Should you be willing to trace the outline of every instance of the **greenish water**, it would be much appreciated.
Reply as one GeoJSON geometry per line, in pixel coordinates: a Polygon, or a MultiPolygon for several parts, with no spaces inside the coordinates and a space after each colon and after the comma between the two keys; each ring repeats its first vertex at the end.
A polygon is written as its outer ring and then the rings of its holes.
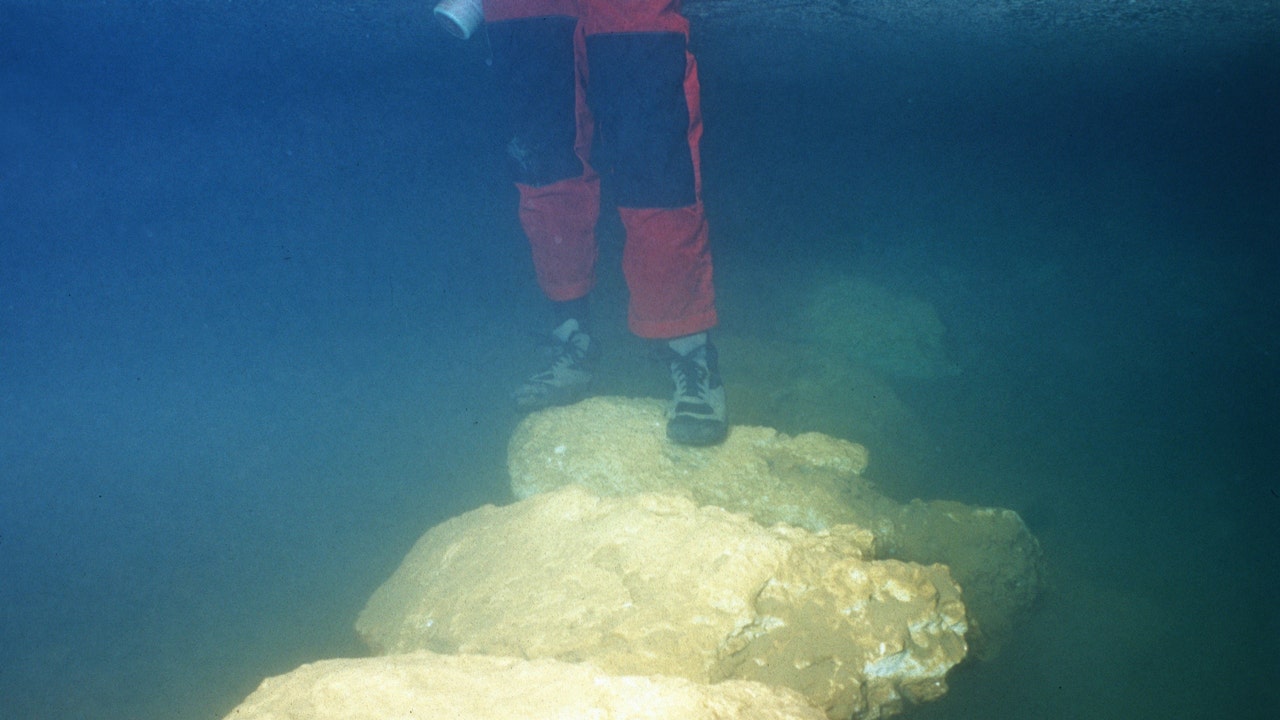
{"type": "MultiPolygon", "coordinates": [[[[479,45],[448,45],[419,14],[381,14],[258,15],[3,4],[0,153],[0,718],[202,718],[222,716],[263,679],[314,659],[361,653],[351,625],[365,600],[427,527],[485,502],[505,502],[505,441],[517,420],[505,400],[532,334],[545,326],[503,171],[500,138],[479,45]]],[[[704,82],[706,198],[717,262],[726,378],[734,420],[846,436],[871,448],[871,477],[891,496],[939,498],[1017,509],[1043,543],[1051,577],[1041,605],[997,658],[957,670],[948,697],[910,718],[1268,718],[1280,715],[1276,547],[1280,547],[1278,241],[1280,234],[1280,58],[1248,44],[1179,54],[1132,47],[1087,59],[997,42],[985,47],[867,43],[831,72],[781,80],[729,64],[731,39],[708,33],[699,50],[704,82]],[[814,341],[801,315],[817,284],[846,274],[930,305],[945,328],[945,350],[960,372],[927,379],[874,371],[874,397],[829,367],[786,364],[789,351],[814,341]]],[[[598,312],[606,354],[601,393],[663,394],[663,373],[623,331],[617,226],[606,221],[598,312]]]]}

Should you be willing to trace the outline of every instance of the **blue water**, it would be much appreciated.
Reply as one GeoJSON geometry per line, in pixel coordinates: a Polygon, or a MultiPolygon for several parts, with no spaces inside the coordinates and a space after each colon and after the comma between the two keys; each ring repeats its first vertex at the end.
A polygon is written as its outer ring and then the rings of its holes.
{"type": "MultiPolygon", "coordinates": [[[[533,333],[545,327],[504,173],[498,112],[487,92],[483,43],[460,44],[438,32],[419,4],[273,6],[0,2],[0,718],[205,718],[222,716],[264,678],[313,659],[362,653],[351,627],[357,611],[426,527],[485,502],[505,502],[505,442],[516,421],[505,400],[533,333]]],[[[892,382],[917,431],[869,439],[875,480],[889,494],[1014,507],[1043,542],[1051,577],[1043,602],[998,657],[957,671],[948,698],[913,712],[911,718],[1268,718],[1280,716],[1280,479],[1280,50],[1254,36],[1179,43],[1048,34],[979,39],[913,32],[910,27],[850,40],[848,51],[817,46],[772,69],[710,26],[699,37],[706,121],[705,176],[725,335],[784,343],[813,278],[836,267],[933,304],[946,326],[958,377],[892,382]]],[[[858,425],[859,407],[843,418],[808,419],[803,407],[739,421],[836,433],[858,425]]],[[[623,307],[616,266],[602,268],[599,316],[618,327],[623,307]]],[[[662,392],[660,379],[605,374],[603,393],[662,392]]],[[[605,260],[617,259],[617,225],[604,223],[605,260]]],[[[614,328],[615,358],[636,349],[614,328]]],[[[732,402],[734,357],[722,357],[732,402]]]]}

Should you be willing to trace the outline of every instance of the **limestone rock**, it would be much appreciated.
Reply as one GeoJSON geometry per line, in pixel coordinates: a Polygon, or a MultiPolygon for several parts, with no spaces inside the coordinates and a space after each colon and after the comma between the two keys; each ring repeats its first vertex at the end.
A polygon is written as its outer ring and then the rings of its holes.
{"type": "Polygon", "coordinates": [[[893,530],[877,539],[882,556],[906,559],[920,563],[944,563],[963,588],[966,607],[976,626],[969,639],[980,655],[991,655],[1013,632],[1015,623],[1037,600],[1043,587],[1043,557],[1039,545],[1016,512],[1007,509],[969,506],[958,502],[917,500],[895,508],[890,516],[893,530]]]}
{"type": "Polygon", "coordinates": [[[446,656],[422,652],[413,654],[371,658],[329,660],[301,666],[288,674],[268,679],[228,716],[225,720],[383,720],[387,718],[433,718],[453,720],[593,718],[603,720],[822,720],[822,714],[795,692],[740,680],[710,685],[669,677],[612,677],[586,664],[481,656],[446,656]]]}
{"type": "Polygon", "coordinates": [[[869,560],[871,533],[841,524],[819,534],[783,524],[766,528],[746,517],[676,495],[647,493],[602,498],[578,487],[566,487],[499,508],[487,506],[449,520],[424,534],[389,581],[376,591],[357,621],[357,631],[376,652],[399,653],[416,650],[586,661],[614,675],[673,675],[704,683],[743,678],[793,688],[833,718],[874,718],[896,711],[904,700],[923,701],[944,693],[946,672],[965,656],[966,619],[959,594],[945,567],[869,560]]]}
{"type": "Polygon", "coordinates": [[[595,397],[570,407],[556,408],[529,416],[516,428],[508,447],[508,468],[514,497],[524,498],[571,483],[582,485],[604,495],[627,495],[642,492],[670,492],[688,495],[699,503],[747,513],[765,526],[779,521],[816,530],[843,523],[863,524],[850,508],[862,500],[880,497],[860,476],[869,461],[865,447],[814,432],[791,437],[766,427],[733,426],[724,444],[708,448],[692,448],[671,443],[665,438],[663,402],[657,400],[595,397]]]}
{"type": "MultiPolygon", "coordinates": [[[[731,358],[731,381],[726,387],[733,422],[746,425],[766,425],[785,432],[817,431],[836,438],[857,438],[860,443],[876,449],[878,455],[902,454],[907,449],[927,444],[928,430],[911,407],[902,400],[886,376],[847,357],[841,352],[819,347],[798,334],[782,342],[775,336],[765,338],[724,332],[715,334],[722,358],[731,358]]],[[[641,374],[652,369],[642,366],[631,372],[641,374]]]]}
{"type": "Polygon", "coordinates": [[[892,377],[931,379],[959,374],[959,367],[949,358],[944,344],[945,328],[932,305],[921,299],[896,293],[864,279],[846,276],[820,284],[814,291],[803,314],[808,333],[813,340],[892,377]]]}
{"type": "Polygon", "coordinates": [[[1040,593],[1043,573],[1040,546],[1015,511],[941,502],[900,504],[881,494],[861,475],[869,458],[862,446],[813,432],[791,437],[768,428],[733,426],[724,444],[709,448],[689,448],[670,443],[664,436],[663,404],[657,400],[596,397],[568,407],[550,409],[528,416],[518,427],[509,443],[508,463],[513,493],[519,499],[574,483],[606,496],[656,491],[683,494],[698,503],[746,513],[764,525],[781,522],[817,531],[845,523],[870,529],[875,536],[875,556],[925,564],[944,563],[964,590],[971,621],[978,627],[970,639],[983,654],[994,650],[1006,637],[1016,618],[1027,611],[1040,593]]]}

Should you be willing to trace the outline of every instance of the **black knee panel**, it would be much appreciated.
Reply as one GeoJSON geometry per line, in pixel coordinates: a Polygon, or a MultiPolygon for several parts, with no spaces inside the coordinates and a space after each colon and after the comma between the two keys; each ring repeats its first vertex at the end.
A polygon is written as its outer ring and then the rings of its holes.
{"type": "Polygon", "coordinates": [[[638,32],[587,36],[586,43],[589,70],[588,101],[597,123],[598,141],[593,163],[602,173],[611,173],[619,206],[633,208],[672,208],[693,205],[696,199],[693,159],[688,136],[690,118],[684,87],[686,64],[686,42],[683,34],[667,32],[638,32]]]}
{"type": "Polygon", "coordinates": [[[493,66],[499,91],[504,98],[509,113],[510,133],[507,149],[510,168],[515,181],[526,185],[541,186],[581,175],[584,168],[574,149],[576,134],[575,103],[575,74],[573,40],[577,20],[571,17],[554,16],[501,21],[488,24],[487,31],[492,48],[493,66]]]}

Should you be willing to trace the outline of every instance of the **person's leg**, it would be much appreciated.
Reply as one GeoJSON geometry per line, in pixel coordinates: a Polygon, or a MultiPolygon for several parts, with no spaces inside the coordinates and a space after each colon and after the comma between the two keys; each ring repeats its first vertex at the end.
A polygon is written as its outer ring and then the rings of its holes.
{"type": "Polygon", "coordinates": [[[707,240],[707,228],[700,196],[699,145],[702,130],[696,65],[687,48],[688,23],[673,0],[583,0],[583,22],[589,71],[588,99],[600,136],[596,165],[611,176],[626,233],[624,269],[631,295],[628,320],[632,331],[643,338],[666,339],[704,331],[716,324],[711,262],[707,240]]]}
{"type": "Polygon", "coordinates": [[[599,179],[588,162],[592,123],[580,81],[581,39],[578,35],[577,0],[487,0],[485,4],[486,30],[492,50],[494,74],[509,116],[508,161],[520,196],[519,217],[530,242],[539,285],[552,301],[568,301],[584,296],[594,284],[596,252],[594,230],[599,211],[599,179]]]}
{"type": "Polygon", "coordinates": [[[701,200],[699,144],[702,132],[696,64],[688,48],[688,22],[679,12],[679,0],[582,0],[588,75],[587,96],[600,138],[596,165],[612,177],[626,234],[624,271],[630,291],[629,326],[640,337],[665,340],[675,354],[671,368],[675,389],[667,432],[672,439],[689,444],[713,444],[726,434],[724,391],[720,381],[715,350],[705,332],[717,323],[707,225],[701,200]]]}
{"type": "Polygon", "coordinates": [[[556,326],[550,337],[550,350],[542,368],[517,389],[513,396],[519,408],[529,410],[576,401],[589,391],[593,350],[587,327],[588,294],[595,282],[596,245],[594,232],[599,210],[599,179],[588,162],[592,125],[581,80],[584,53],[576,0],[489,0],[485,2],[486,30],[492,49],[495,78],[509,110],[510,134],[507,146],[509,163],[519,194],[519,218],[530,243],[538,283],[555,308],[556,326]]]}

